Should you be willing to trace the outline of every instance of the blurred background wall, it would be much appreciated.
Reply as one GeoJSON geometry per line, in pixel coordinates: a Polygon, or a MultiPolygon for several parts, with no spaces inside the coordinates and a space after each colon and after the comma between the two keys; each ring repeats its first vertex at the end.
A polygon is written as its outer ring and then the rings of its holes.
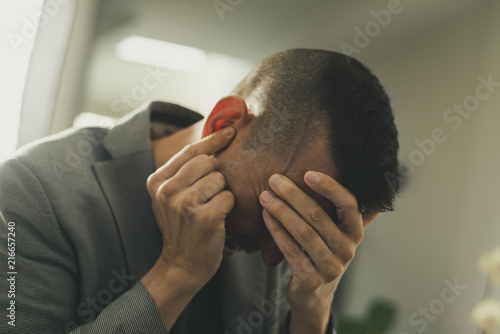
{"type": "MultiPolygon", "coordinates": [[[[29,115],[45,110],[41,117],[50,123],[44,134],[57,132],[73,125],[108,124],[149,100],[162,100],[181,104],[207,115],[217,100],[228,93],[259,60],[273,53],[292,47],[319,48],[350,53],[368,66],[381,80],[391,98],[400,135],[400,158],[409,177],[398,199],[395,212],[384,214],[367,229],[364,240],[344,279],[335,308],[339,314],[360,315],[374,298],[392,301],[398,308],[398,318],[390,333],[476,333],[468,318],[472,307],[483,298],[487,279],[476,269],[479,254],[500,244],[499,170],[500,80],[500,2],[491,0],[454,0],[430,1],[394,0],[362,2],[346,1],[264,0],[176,1],[152,0],[95,0],[79,1],[71,19],[70,35],[59,49],[64,51],[56,74],[44,78],[56,87],[49,102],[33,82],[37,68],[28,67],[28,88],[25,92],[20,120],[19,144],[34,140],[37,125],[29,115]],[[123,60],[117,56],[116,47],[122,40],[135,35],[201,49],[207,57],[204,67],[196,73],[187,73],[123,60]],[[452,302],[443,302],[442,291],[450,285],[458,286],[452,302]],[[144,87],[143,79],[154,71],[159,85],[144,87]],[[481,99],[475,98],[477,85],[481,99]]],[[[8,30],[20,33],[22,26],[21,13],[8,30]]],[[[32,56],[49,48],[37,40],[32,56]]],[[[3,46],[7,54],[14,51],[6,42],[3,46]]],[[[56,23],[62,10],[45,27],[56,23]]],[[[15,113],[17,108],[1,112],[15,113]]]]}
{"type": "MultiPolygon", "coordinates": [[[[402,38],[382,47],[370,46],[361,57],[374,69],[390,92],[400,134],[401,156],[411,168],[408,182],[400,196],[394,213],[387,214],[367,229],[364,240],[349,274],[349,297],[347,303],[349,312],[359,312],[368,301],[377,296],[388,297],[397,301],[401,308],[399,320],[392,333],[476,333],[474,327],[467,323],[472,306],[484,296],[486,278],[476,270],[479,254],[500,244],[500,208],[499,204],[500,170],[499,144],[500,106],[500,26],[499,22],[500,2],[479,2],[471,8],[424,31],[402,38]],[[481,83],[478,78],[492,76],[497,86],[488,98],[473,106],[476,89],[481,83]],[[416,151],[423,151],[414,141],[428,141],[436,128],[442,129],[447,140],[436,144],[433,152],[429,144],[424,160],[416,151]],[[440,308],[441,292],[448,286],[446,282],[462,286],[452,303],[443,302],[445,309],[440,308]],[[466,104],[473,112],[463,107],[465,117],[447,110],[466,104]],[[459,117],[450,122],[450,117],[459,117]]],[[[428,22],[423,16],[422,26],[428,22]]]]}

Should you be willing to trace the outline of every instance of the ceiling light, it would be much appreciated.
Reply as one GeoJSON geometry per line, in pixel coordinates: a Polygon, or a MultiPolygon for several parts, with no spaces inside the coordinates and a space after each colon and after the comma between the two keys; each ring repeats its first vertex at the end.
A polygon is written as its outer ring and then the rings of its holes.
{"type": "Polygon", "coordinates": [[[202,70],[206,62],[206,56],[205,52],[199,49],[182,45],[167,42],[133,35],[126,38],[119,42],[115,48],[115,52],[118,58],[128,61],[138,63],[154,66],[158,66],[172,70],[190,73],[195,73],[202,70]]]}

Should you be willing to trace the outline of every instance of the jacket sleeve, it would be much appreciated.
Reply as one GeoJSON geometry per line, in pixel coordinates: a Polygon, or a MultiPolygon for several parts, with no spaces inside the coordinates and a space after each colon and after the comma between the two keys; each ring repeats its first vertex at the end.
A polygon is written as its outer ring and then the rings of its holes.
{"type": "Polygon", "coordinates": [[[82,324],[77,322],[81,304],[78,304],[79,284],[78,259],[70,240],[60,228],[49,201],[38,179],[33,172],[17,159],[12,159],[0,164],[0,261],[2,269],[0,273],[0,300],[2,319],[0,326],[1,333],[122,333],[149,333],[168,334],[157,308],[149,295],[140,282],[102,309],[97,317],[92,321],[82,324]]]}

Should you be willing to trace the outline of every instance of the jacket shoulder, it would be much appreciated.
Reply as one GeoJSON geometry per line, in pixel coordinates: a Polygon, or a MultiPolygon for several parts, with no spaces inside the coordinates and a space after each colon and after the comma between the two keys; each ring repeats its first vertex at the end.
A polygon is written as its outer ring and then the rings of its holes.
{"type": "Polygon", "coordinates": [[[110,128],[94,127],[88,127],[86,128],[72,128],[50,136],[35,141],[20,148],[13,154],[12,158],[18,160],[29,169],[38,177],[43,178],[55,177],[62,183],[64,175],[70,173],[78,176],[79,171],[87,170],[90,165],[95,162],[107,159],[109,156],[102,143],[110,128]]]}

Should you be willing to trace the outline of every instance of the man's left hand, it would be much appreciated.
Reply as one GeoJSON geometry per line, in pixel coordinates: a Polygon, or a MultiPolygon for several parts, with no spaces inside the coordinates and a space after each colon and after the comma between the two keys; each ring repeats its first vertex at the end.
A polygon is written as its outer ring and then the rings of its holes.
{"type": "Polygon", "coordinates": [[[361,213],[354,195],[334,179],[325,174],[317,172],[307,172],[304,178],[307,185],[314,191],[327,199],[335,205],[338,221],[334,221],[317,202],[305,193],[292,181],[283,175],[275,174],[270,178],[269,183],[274,194],[265,190],[260,197],[265,224],[291,268],[293,275],[286,289],[286,297],[291,309],[293,318],[294,314],[301,319],[328,321],[331,306],[338,283],[354,256],[357,248],[363,237],[365,227],[378,216],[379,212],[361,213]]]}

